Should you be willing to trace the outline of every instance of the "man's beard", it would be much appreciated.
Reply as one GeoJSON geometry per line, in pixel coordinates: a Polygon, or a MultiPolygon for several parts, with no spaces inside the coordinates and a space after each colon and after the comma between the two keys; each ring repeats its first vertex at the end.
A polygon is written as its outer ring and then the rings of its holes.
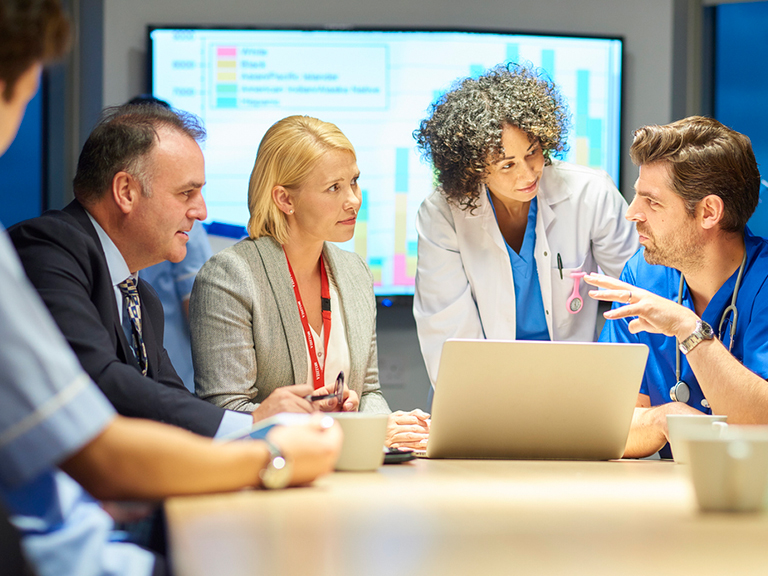
{"type": "Polygon", "coordinates": [[[653,265],[661,265],[673,268],[685,272],[693,272],[699,270],[704,264],[704,257],[702,246],[696,237],[692,226],[683,226],[674,233],[660,239],[652,235],[649,230],[642,229],[638,223],[637,228],[638,233],[650,239],[645,245],[644,256],[647,263],[653,265]]]}

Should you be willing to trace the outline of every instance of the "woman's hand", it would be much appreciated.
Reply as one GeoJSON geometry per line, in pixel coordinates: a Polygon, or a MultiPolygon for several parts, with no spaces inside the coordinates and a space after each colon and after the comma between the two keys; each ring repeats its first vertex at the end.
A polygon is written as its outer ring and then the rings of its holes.
{"type": "Polygon", "coordinates": [[[345,385],[343,404],[342,411],[347,412],[353,412],[358,410],[360,400],[356,392],[348,389],[349,388],[345,385]]]}
{"type": "Polygon", "coordinates": [[[418,409],[408,412],[398,411],[390,414],[387,429],[386,446],[394,448],[408,448],[418,450],[426,449],[429,434],[430,420],[430,415],[418,409]]]}
{"type": "MultiPolygon", "coordinates": [[[[357,411],[359,404],[359,398],[356,392],[349,389],[345,383],[344,387],[343,396],[341,407],[338,406],[335,398],[320,400],[313,402],[313,407],[320,411],[327,412],[341,411],[348,412],[357,411]]],[[[332,393],[324,386],[313,391],[312,396],[324,396],[332,393]]]]}

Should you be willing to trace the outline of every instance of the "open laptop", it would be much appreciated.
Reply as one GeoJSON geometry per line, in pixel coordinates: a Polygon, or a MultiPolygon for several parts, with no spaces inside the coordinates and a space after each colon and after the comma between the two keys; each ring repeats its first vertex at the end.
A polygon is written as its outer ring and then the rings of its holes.
{"type": "Polygon", "coordinates": [[[583,460],[604,460],[620,458],[623,453],[648,354],[646,345],[636,344],[471,340],[451,339],[444,344],[434,394],[430,434],[426,454],[428,458],[566,459],[583,460]]]}

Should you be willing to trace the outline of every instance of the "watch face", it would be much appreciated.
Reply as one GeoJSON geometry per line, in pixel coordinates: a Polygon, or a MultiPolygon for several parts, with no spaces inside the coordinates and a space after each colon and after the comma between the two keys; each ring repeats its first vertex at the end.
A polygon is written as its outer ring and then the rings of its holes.
{"type": "Polygon", "coordinates": [[[263,486],[268,489],[278,489],[286,487],[290,481],[292,472],[291,467],[283,456],[275,456],[260,474],[263,486]]]}
{"type": "Polygon", "coordinates": [[[704,340],[711,340],[714,336],[713,330],[709,324],[703,321],[698,321],[696,328],[692,334],[682,342],[679,344],[679,348],[684,354],[688,354],[692,350],[701,342],[704,340]]]}

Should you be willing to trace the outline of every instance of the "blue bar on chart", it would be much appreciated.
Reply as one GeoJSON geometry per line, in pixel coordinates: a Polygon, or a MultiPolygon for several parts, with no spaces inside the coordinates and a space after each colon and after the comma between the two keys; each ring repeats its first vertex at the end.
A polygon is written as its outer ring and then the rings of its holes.
{"type": "Polygon", "coordinates": [[[479,78],[485,71],[485,67],[481,65],[477,64],[471,64],[469,67],[470,71],[469,75],[473,78],[479,78]]]}
{"type": "Polygon", "coordinates": [[[542,49],[541,54],[541,67],[545,70],[551,80],[555,77],[555,51],[548,49],[542,49]]]}
{"type": "Polygon", "coordinates": [[[519,55],[519,43],[508,43],[506,47],[506,62],[518,63],[519,55]]]}
{"type": "Polygon", "coordinates": [[[599,168],[602,162],[603,144],[603,119],[590,117],[589,111],[590,93],[590,72],[586,70],[577,70],[576,108],[574,121],[576,137],[575,149],[576,153],[575,163],[582,165],[599,168]]]}

